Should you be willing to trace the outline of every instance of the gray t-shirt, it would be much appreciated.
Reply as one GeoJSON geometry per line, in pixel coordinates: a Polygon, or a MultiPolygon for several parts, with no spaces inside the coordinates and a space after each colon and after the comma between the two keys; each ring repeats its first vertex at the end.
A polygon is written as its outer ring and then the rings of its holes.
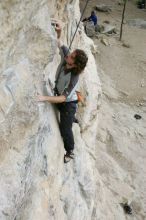
{"type": "Polygon", "coordinates": [[[76,90],[77,84],[79,77],[79,75],[75,73],[73,69],[65,69],[65,65],[64,58],[67,54],[68,50],[68,48],[64,46],[63,45],[60,49],[61,59],[61,63],[58,68],[57,71],[56,76],[56,80],[55,89],[56,87],[59,95],[64,95],[66,98],[66,102],[76,101],[77,99],[76,90]]]}

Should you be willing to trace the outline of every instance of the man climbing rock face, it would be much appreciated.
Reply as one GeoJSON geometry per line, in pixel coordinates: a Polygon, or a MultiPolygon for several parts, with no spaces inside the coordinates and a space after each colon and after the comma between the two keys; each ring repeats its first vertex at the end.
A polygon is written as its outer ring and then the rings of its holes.
{"type": "Polygon", "coordinates": [[[88,60],[87,56],[83,50],[77,49],[72,52],[69,55],[67,46],[61,46],[60,38],[61,34],[61,26],[57,22],[55,28],[57,34],[58,42],[59,50],[60,48],[61,61],[56,74],[56,78],[54,92],[54,96],[38,96],[38,101],[47,101],[51,103],[56,103],[56,105],[60,113],[60,123],[59,125],[62,138],[63,138],[64,146],[66,153],[64,156],[64,162],[66,163],[70,161],[70,159],[73,159],[74,141],[74,139],[72,129],[72,125],[74,121],[76,110],[76,106],[78,101],[77,99],[76,88],[80,73],[83,71],[86,65],[88,60]]]}

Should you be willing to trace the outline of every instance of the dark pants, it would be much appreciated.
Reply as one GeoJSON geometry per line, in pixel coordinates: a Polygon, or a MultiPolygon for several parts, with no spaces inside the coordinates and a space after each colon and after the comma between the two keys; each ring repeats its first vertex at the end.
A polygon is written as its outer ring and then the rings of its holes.
{"type": "Polygon", "coordinates": [[[74,139],[72,129],[72,125],[75,117],[76,109],[76,102],[64,102],[66,103],[57,104],[57,108],[59,109],[60,115],[60,129],[61,135],[63,139],[64,145],[65,150],[68,152],[72,151],[74,148],[74,139]]]}

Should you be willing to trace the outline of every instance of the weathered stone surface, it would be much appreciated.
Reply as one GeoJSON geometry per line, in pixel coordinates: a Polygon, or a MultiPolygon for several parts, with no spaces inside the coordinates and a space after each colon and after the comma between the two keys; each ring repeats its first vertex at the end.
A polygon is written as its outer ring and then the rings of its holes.
{"type": "MultiPolygon", "coordinates": [[[[78,47],[86,50],[89,57],[89,63],[81,79],[79,87],[85,95],[85,106],[80,106],[78,110],[78,116],[81,126],[74,125],[75,141],[75,151],[76,159],[65,167],[63,161],[64,150],[58,124],[58,115],[53,105],[46,103],[40,103],[36,102],[36,94],[52,94],[48,78],[53,85],[55,77],[55,73],[60,60],[59,52],[57,48],[57,42],[55,30],[51,25],[50,18],[56,16],[62,23],[62,40],[69,44],[76,28],[76,22],[79,18],[80,14],[79,9],[79,1],[74,1],[70,4],[65,0],[60,2],[48,0],[25,1],[11,1],[9,0],[0,2],[0,24],[1,28],[0,41],[0,53],[1,57],[0,64],[0,168],[0,193],[1,197],[0,204],[0,220],[22,220],[73,219],[90,219],[92,215],[94,204],[94,193],[96,189],[95,178],[93,171],[94,163],[90,159],[89,153],[85,150],[87,145],[92,144],[94,149],[94,138],[87,139],[86,144],[81,135],[81,129],[87,131],[90,123],[96,116],[97,108],[99,105],[99,96],[101,89],[94,59],[91,52],[91,48],[93,48],[93,42],[85,36],[82,25],[73,43],[72,49],[78,47]],[[94,96],[91,91],[91,86],[94,92],[94,96]]],[[[93,126],[96,130],[97,123],[93,126]]]]}
{"type": "Polygon", "coordinates": [[[96,5],[95,8],[97,11],[104,12],[108,12],[112,10],[111,8],[112,7],[107,5],[101,4],[100,5],[96,5]]]}
{"type": "Polygon", "coordinates": [[[101,40],[102,43],[106,46],[110,45],[109,44],[108,40],[102,37],[101,40]]]}
{"type": "Polygon", "coordinates": [[[95,34],[95,27],[93,22],[86,22],[85,25],[85,31],[88,37],[93,37],[95,34]]]}
{"type": "Polygon", "coordinates": [[[123,42],[122,46],[128,48],[130,48],[130,44],[123,42]]]}
{"type": "Polygon", "coordinates": [[[95,32],[100,32],[101,33],[104,29],[103,25],[97,25],[99,24],[95,25],[95,32]]]}
{"type": "Polygon", "coordinates": [[[2,111],[5,116],[9,113],[9,112],[14,103],[13,98],[13,97],[10,91],[5,85],[1,83],[0,92],[0,105],[1,113],[2,111]]]}
{"type": "Polygon", "coordinates": [[[126,22],[131,26],[135,26],[141,28],[146,29],[146,20],[143,20],[139,18],[135,19],[130,19],[126,22]]]}
{"type": "MultiPolygon", "coordinates": [[[[84,49],[88,55],[89,59],[88,65],[80,78],[79,89],[84,95],[84,105],[80,104],[77,111],[77,117],[80,123],[72,125],[75,138],[75,159],[65,166],[63,162],[64,151],[63,144],[59,130],[58,119],[58,114],[54,105],[47,103],[40,103],[36,102],[36,94],[53,94],[48,79],[54,84],[55,75],[57,67],[60,61],[59,51],[57,48],[57,42],[56,35],[49,19],[55,16],[61,21],[63,27],[62,34],[62,40],[69,45],[75,30],[77,22],[80,18],[79,1],[72,1],[39,0],[33,1],[26,0],[22,1],[8,0],[0,2],[1,29],[0,38],[0,53],[1,57],[0,64],[0,180],[0,219],[5,220],[68,220],[104,220],[111,219],[125,220],[126,218],[120,203],[126,200],[133,203],[137,210],[141,210],[144,205],[137,197],[137,193],[132,184],[132,180],[137,181],[133,176],[139,173],[139,168],[144,169],[141,165],[136,169],[137,173],[132,172],[132,175],[128,175],[126,169],[133,169],[135,165],[131,158],[131,152],[135,151],[139,156],[137,159],[137,164],[144,164],[139,154],[141,154],[140,147],[134,149],[130,141],[127,146],[122,138],[120,140],[115,134],[115,130],[110,131],[111,118],[115,118],[116,126],[116,130],[120,131],[119,123],[122,123],[117,119],[124,120],[118,111],[113,112],[112,105],[109,113],[109,105],[104,113],[107,120],[105,120],[98,131],[99,116],[99,108],[101,100],[101,86],[98,74],[98,67],[92,54],[96,51],[91,39],[87,38],[81,25],[73,43],[72,49],[79,48],[84,49]]],[[[129,127],[124,130],[122,135],[128,135],[136,142],[137,140],[131,131],[132,128],[136,132],[136,125],[133,117],[129,119],[129,127]]],[[[108,90],[109,85],[107,82],[105,92],[108,98],[114,99],[121,95],[113,89],[108,90]]],[[[145,131],[141,130],[141,136],[145,137],[145,131]]],[[[136,185],[141,185],[142,177],[136,185]]],[[[144,148],[144,143],[140,146],[144,148]]],[[[134,111],[129,113],[133,115],[134,111]]]]}
{"type": "Polygon", "coordinates": [[[116,27],[108,24],[104,25],[106,24],[102,25],[104,26],[104,30],[102,32],[103,34],[108,33],[113,33],[115,31],[116,27]]]}

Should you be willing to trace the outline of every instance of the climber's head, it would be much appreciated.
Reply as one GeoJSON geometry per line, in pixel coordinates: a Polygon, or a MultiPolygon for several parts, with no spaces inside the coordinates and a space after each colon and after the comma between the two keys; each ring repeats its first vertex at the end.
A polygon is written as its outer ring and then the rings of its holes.
{"type": "Polygon", "coordinates": [[[87,55],[86,54],[83,50],[79,49],[77,49],[75,50],[71,53],[66,56],[65,59],[66,62],[69,68],[74,68],[75,72],[75,73],[79,74],[83,71],[86,66],[88,59],[87,55]]]}

